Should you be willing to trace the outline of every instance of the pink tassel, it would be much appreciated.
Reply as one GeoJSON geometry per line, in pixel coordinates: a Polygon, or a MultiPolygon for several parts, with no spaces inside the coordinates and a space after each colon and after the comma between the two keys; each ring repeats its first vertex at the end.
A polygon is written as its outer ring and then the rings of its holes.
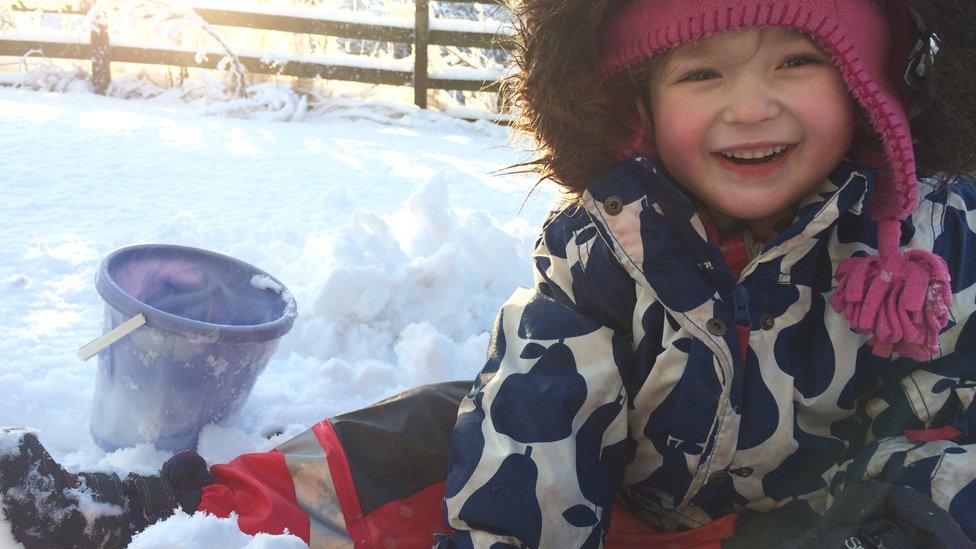
{"type": "Polygon", "coordinates": [[[888,358],[892,352],[920,361],[929,360],[938,354],[938,334],[947,326],[952,298],[950,279],[947,267],[942,258],[925,250],[911,249],[903,252],[896,250],[885,258],[876,256],[852,257],[841,261],[835,274],[839,284],[830,299],[831,306],[849,320],[855,332],[873,335],[869,342],[875,355],[888,358]]]}

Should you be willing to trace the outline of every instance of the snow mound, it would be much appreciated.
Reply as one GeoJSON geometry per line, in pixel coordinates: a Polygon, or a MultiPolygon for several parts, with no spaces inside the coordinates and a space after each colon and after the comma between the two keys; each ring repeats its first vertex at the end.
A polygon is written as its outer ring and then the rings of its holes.
{"type": "MultiPolygon", "coordinates": [[[[354,213],[326,244],[309,242],[296,279],[308,281],[296,291],[300,313],[292,332],[282,340],[278,356],[296,355],[321,361],[314,374],[298,356],[291,356],[294,371],[305,371],[301,387],[290,387],[295,392],[321,395],[319,417],[305,417],[305,421],[318,421],[329,411],[321,402],[330,402],[343,412],[343,395],[356,394],[359,399],[377,400],[416,385],[455,379],[472,379],[484,364],[489,331],[499,307],[515,287],[532,283],[527,257],[531,241],[507,232],[487,212],[462,210],[452,207],[450,187],[441,174],[426,183],[408,197],[403,207],[384,216],[362,211],[354,213]]],[[[263,383],[258,392],[271,388],[263,383]]]]}
{"type": "Polygon", "coordinates": [[[308,546],[299,538],[290,534],[273,535],[261,533],[255,536],[248,535],[240,531],[234,513],[226,519],[200,513],[189,515],[179,511],[174,515],[163,521],[156,523],[134,537],[128,549],[208,549],[216,547],[224,549],[303,549],[308,546]]]}

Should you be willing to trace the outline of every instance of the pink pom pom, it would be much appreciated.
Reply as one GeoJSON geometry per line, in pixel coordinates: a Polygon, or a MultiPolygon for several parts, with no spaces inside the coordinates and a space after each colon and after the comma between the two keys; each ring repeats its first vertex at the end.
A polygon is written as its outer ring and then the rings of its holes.
{"type": "Polygon", "coordinates": [[[893,252],[886,258],[876,256],[854,257],[841,261],[835,274],[838,284],[830,300],[831,306],[849,321],[853,330],[859,333],[873,335],[869,342],[875,355],[887,358],[892,353],[922,361],[929,360],[939,353],[938,334],[947,326],[952,298],[950,279],[947,267],[942,258],[928,251],[913,249],[893,252]]]}

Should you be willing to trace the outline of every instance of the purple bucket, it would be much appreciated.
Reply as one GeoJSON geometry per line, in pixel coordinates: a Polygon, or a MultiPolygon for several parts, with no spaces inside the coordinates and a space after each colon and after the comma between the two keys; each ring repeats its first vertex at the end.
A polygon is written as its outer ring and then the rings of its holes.
{"type": "Polygon", "coordinates": [[[96,289],[106,303],[104,329],[106,333],[141,313],[146,323],[100,352],[90,430],[95,442],[108,452],[142,443],[153,443],[157,449],[172,451],[195,448],[201,427],[232,417],[243,406],[257,378],[277,348],[279,339],[293,326],[296,303],[284,285],[266,273],[242,261],[209,251],[174,245],[137,245],[116,250],[103,260],[96,278],[96,289]]]}

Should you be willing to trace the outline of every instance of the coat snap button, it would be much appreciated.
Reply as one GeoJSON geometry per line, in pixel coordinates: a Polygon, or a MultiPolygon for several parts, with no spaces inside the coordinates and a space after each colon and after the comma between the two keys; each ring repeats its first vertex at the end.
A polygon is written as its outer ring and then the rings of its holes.
{"type": "Polygon", "coordinates": [[[623,208],[623,204],[621,199],[615,195],[611,195],[605,200],[603,204],[606,211],[608,215],[615,216],[622,212],[623,208]]]}
{"type": "Polygon", "coordinates": [[[720,484],[726,480],[728,475],[727,471],[721,470],[712,473],[708,478],[707,484],[712,485],[720,484]]]}
{"type": "Polygon", "coordinates": [[[748,478],[753,474],[754,470],[752,467],[744,466],[746,467],[742,467],[735,469],[731,470],[730,472],[735,475],[742,478],[748,478]]]}
{"type": "Polygon", "coordinates": [[[720,319],[716,317],[714,317],[707,322],[706,327],[709,333],[715,336],[720,337],[724,336],[727,330],[726,324],[720,319]]]}
{"type": "Polygon", "coordinates": [[[760,320],[761,329],[766,330],[770,330],[774,327],[775,323],[775,317],[770,314],[763,314],[760,320]]]}

